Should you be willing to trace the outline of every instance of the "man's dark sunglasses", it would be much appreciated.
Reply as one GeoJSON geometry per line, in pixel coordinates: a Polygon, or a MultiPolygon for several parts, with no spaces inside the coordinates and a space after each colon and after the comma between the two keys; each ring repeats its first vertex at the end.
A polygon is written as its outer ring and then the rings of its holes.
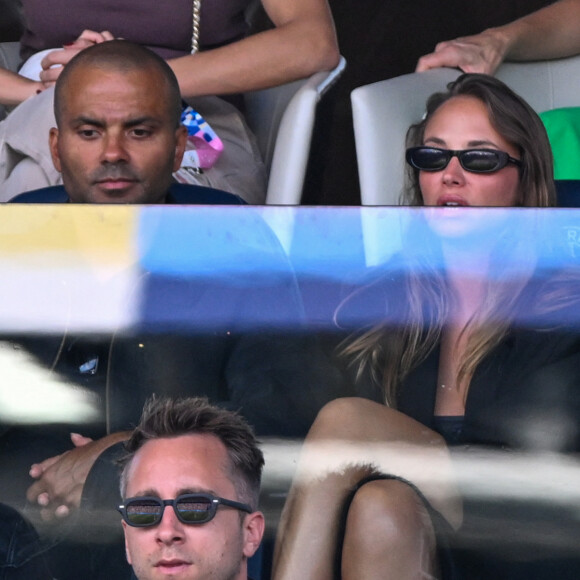
{"type": "Polygon", "coordinates": [[[145,527],[157,525],[162,519],[165,507],[171,505],[178,519],[185,524],[204,524],[213,519],[220,505],[231,507],[249,513],[254,512],[249,505],[203,493],[181,495],[173,499],[163,500],[156,497],[136,497],[126,499],[123,504],[118,506],[118,510],[127,524],[134,527],[145,527]]]}
{"type": "Polygon", "coordinates": [[[456,156],[463,168],[467,171],[475,173],[490,173],[498,171],[508,164],[512,164],[521,167],[521,161],[510,156],[506,152],[490,149],[480,149],[450,150],[432,147],[422,146],[407,149],[406,154],[406,160],[412,167],[424,171],[441,171],[448,165],[452,157],[456,156]]]}

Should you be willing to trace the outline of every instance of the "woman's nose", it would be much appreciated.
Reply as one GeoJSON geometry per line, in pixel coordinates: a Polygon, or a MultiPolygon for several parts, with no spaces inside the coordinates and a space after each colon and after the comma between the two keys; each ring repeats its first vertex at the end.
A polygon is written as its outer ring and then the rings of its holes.
{"type": "Polygon", "coordinates": [[[442,172],[442,178],[443,182],[447,185],[462,185],[465,181],[465,171],[461,165],[458,158],[455,156],[451,158],[451,159],[446,167],[442,172]]]}

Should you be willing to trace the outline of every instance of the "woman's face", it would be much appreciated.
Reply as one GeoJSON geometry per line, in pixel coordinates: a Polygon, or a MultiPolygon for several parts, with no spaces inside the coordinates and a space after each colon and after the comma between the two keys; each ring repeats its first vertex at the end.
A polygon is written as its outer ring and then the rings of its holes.
{"type": "MultiPolygon", "coordinates": [[[[446,168],[435,172],[419,171],[419,182],[424,204],[428,206],[480,206],[503,207],[516,206],[519,201],[519,168],[511,163],[493,173],[471,173],[462,168],[457,157],[452,157],[446,168]]],[[[519,152],[515,146],[504,139],[491,125],[486,107],[479,99],[469,96],[458,96],[450,99],[441,105],[426,124],[423,142],[424,145],[453,150],[475,149],[493,149],[502,151],[519,160],[519,152]]]]}

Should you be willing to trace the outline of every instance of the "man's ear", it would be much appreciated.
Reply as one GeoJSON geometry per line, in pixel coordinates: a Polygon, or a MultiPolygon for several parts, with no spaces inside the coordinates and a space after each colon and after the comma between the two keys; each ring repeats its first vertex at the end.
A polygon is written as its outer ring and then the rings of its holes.
{"type": "Polygon", "coordinates": [[[243,528],[244,536],[244,544],[243,553],[248,559],[256,552],[260,545],[265,529],[265,520],[262,512],[256,511],[246,516],[244,522],[243,528]]]}
{"type": "Polygon", "coordinates": [[[173,169],[174,172],[180,168],[181,164],[185,151],[187,140],[188,135],[186,126],[181,125],[176,131],[176,138],[175,155],[173,169]]]}
{"type": "Polygon", "coordinates": [[[49,146],[53,164],[57,170],[57,171],[61,172],[61,166],[60,159],[58,151],[58,138],[59,134],[58,129],[54,127],[50,129],[49,136],[49,146]]]}
{"type": "Polygon", "coordinates": [[[125,549],[127,562],[131,565],[132,565],[132,563],[130,553],[128,546],[127,537],[127,523],[123,520],[121,521],[123,528],[125,540],[125,549]]]}

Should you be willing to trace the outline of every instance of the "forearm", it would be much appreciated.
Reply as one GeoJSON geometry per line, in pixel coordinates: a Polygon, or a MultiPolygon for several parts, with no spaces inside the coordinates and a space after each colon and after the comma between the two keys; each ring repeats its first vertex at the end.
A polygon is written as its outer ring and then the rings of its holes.
{"type": "Polygon", "coordinates": [[[486,33],[492,34],[502,47],[504,58],[508,60],[539,60],[565,57],[580,53],[580,0],[562,0],[504,26],[487,30],[486,33]]]}
{"type": "MultiPolygon", "coordinates": [[[[309,76],[315,72],[332,69],[338,63],[339,55],[335,29],[327,0],[262,0],[263,5],[275,28],[251,36],[223,47],[177,58],[168,61],[178,79],[182,94],[185,98],[206,95],[234,94],[278,85],[309,76]]],[[[62,69],[75,54],[87,46],[112,39],[113,35],[108,31],[100,32],[85,30],[72,46],[63,51],[55,51],[43,58],[41,79],[46,83],[54,83],[62,69]]]]}
{"type": "Polygon", "coordinates": [[[75,447],[58,456],[49,458],[40,463],[31,465],[30,475],[37,480],[29,488],[27,492],[27,499],[43,507],[43,517],[48,520],[55,516],[63,517],[69,514],[71,508],[77,508],[80,503],[84,485],[90,471],[97,460],[106,450],[118,443],[127,440],[132,432],[118,432],[94,441],[72,433],[70,437],[75,447]]]}
{"type": "Polygon", "coordinates": [[[122,442],[127,441],[131,437],[132,431],[122,431],[118,432],[112,433],[96,441],[95,440],[96,449],[99,454],[103,452],[112,446],[122,442]]]}
{"type": "Polygon", "coordinates": [[[339,56],[334,29],[328,26],[321,28],[315,20],[311,22],[292,22],[252,36],[222,48],[170,60],[169,63],[178,78],[183,96],[188,97],[203,95],[228,94],[244,92],[278,85],[308,76],[322,70],[330,70],[337,64],[339,56]]]}
{"type": "Polygon", "coordinates": [[[34,95],[41,90],[41,84],[30,80],[10,71],[4,69],[0,69],[0,104],[7,105],[16,105],[34,95]]]}
{"type": "Polygon", "coordinates": [[[120,470],[117,462],[118,458],[122,456],[124,452],[123,444],[120,442],[109,447],[99,455],[88,474],[83,488],[82,497],[82,504],[85,508],[92,509],[103,509],[103,506],[115,506],[121,498],[120,491],[120,470]]]}

